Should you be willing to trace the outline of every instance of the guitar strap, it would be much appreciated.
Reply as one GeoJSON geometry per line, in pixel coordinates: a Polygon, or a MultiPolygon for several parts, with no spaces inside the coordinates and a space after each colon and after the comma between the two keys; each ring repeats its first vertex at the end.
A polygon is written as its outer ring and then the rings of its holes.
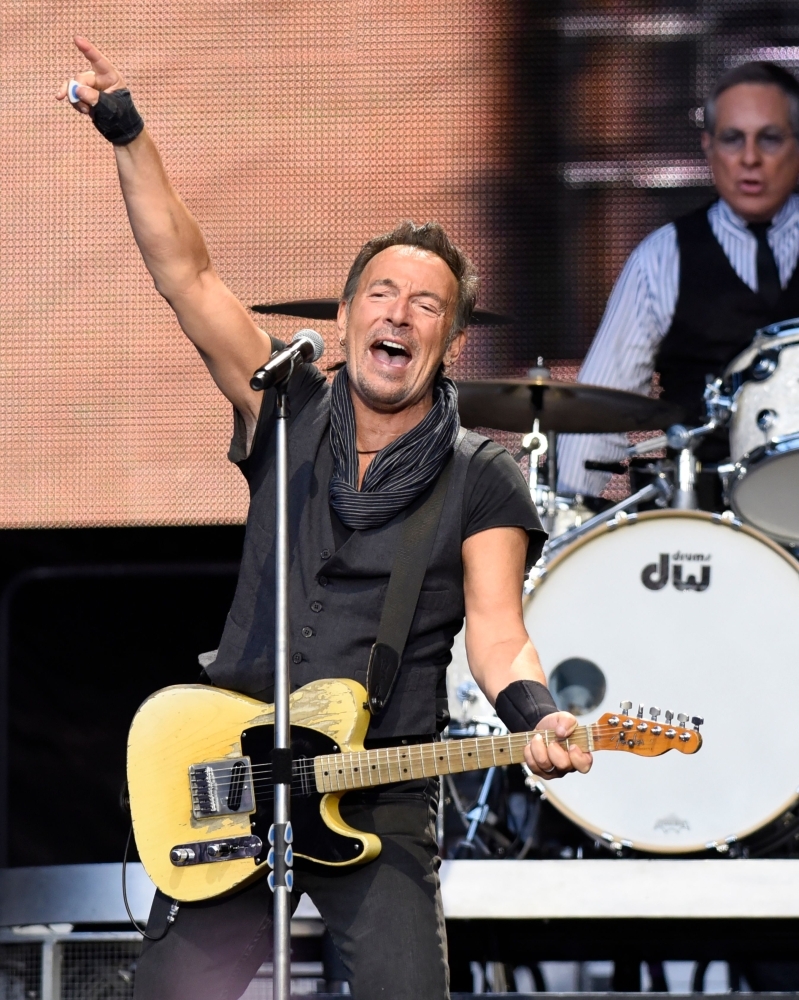
{"type": "Polygon", "coordinates": [[[372,715],[377,716],[383,711],[393,691],[435,539],[456,451],[467,431],[461,427],[451,456],[440,473],[432,492],[425,502],[404,521],[390,576],[376,639],[371,650],[367,674],[368,707],[372,715]]]}

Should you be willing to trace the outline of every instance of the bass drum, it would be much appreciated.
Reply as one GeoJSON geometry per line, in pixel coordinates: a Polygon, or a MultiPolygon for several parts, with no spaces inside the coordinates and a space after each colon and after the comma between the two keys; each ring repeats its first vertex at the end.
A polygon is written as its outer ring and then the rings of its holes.
{"type": "Polygon", "coordinates": [[[666,509],[603,524],[552,559],[525,602],[525,625],[537,648],[559,706],[592,719],[628,700],[643,705],[648,719],[650,706],[704,716],[702,749],[695,757],[672,753],[649,759],[607,752],[597,753],[590,776],[574,775],[545,786],[548,799],[567,817],[598,837],[642,851],[673,854],[700,851],[745,837],[777,818],[798,800],[799,770],[790,708],[799,702],[799,670],[797,666],[796,617],[799,610],[799,563],[765,536],[728,516],[666,509]]]}

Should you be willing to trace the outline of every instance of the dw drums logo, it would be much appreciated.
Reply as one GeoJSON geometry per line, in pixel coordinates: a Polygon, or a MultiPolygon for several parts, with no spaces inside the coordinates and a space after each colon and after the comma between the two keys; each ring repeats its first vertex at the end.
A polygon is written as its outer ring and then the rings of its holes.
{"type": "Polygon", "coordinates": [[[660,553],[659,562],[647,565],[641,572],[641,580],[647,589],[655,591],[663,589],[669,581],[670,576],[674,587],[679,591],[704,591],[709,588],[711,576],[710,555],[677,551],[672,554],[660,553]]]}

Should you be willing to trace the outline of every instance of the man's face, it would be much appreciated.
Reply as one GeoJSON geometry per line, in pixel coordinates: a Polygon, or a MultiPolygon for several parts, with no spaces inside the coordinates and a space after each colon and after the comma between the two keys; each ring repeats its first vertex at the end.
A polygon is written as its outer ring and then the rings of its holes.
{"type": "Polygon", "coordinates": [[[395,412],[417,403],[432,391],[432,384],[440,363],[455,361],[466,337],[460,332],[447,347],[447,340],[455,312],[458,291],[457,280],[445,262],[435,254],[410,246],[392,246],[376,255],[366,265],[349,309],[344,302],[339,306],[338,329],[344,340],[351,387],[369,407],[384,412],[395,412]]]}
{"type": "Polygon", "coordinates": [[[720,195],[746,222],[763,222],[771,219],[791,194],[799,177],[799,144],[791,129],[788,98],[781,89],[774,85],[745,83],[732,87],[721,94],[716,103],[716,126],[714,135],[703,133],[702,144],[713,174],[714,181],[720,195]]]}

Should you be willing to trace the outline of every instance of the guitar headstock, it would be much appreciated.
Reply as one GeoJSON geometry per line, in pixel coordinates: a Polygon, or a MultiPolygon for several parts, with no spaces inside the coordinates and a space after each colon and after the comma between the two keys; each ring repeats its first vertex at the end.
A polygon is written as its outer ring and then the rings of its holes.
{"type": "Polygon", "coordinates": [[[632,707],[631,702],[621,702],[620,713],[606,713],[591,727],[594,749],[620,750],[648,757],[661,755],[672,749],[688,754],[696,753],[702,745],[702,737],[698,729],[705,721],[697,716],[690,719],[694,729],[688,729],[689,716],[680,712],[676,717],[669,709],[665,712],[663,724],[659,721],[661,710],[656,707],[649,708],[649,719],[644,719],[644,706],[639,704],[637,716],[629,714],[632,707]]]}

